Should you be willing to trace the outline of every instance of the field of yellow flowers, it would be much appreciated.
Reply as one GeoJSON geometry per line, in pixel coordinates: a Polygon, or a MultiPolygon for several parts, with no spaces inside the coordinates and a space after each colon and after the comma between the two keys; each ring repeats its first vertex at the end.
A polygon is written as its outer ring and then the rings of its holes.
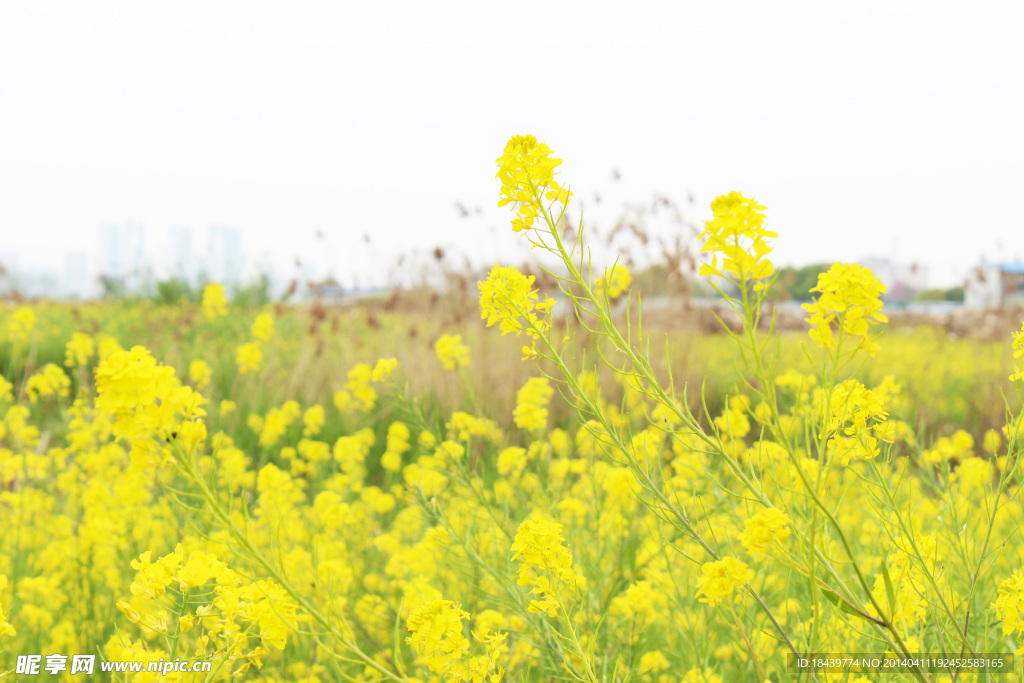
{"type": "Polygon", "coordinates": [[[201,305],[158,306],[136,302],[8,304],[0,313],[0,677],[159,681],[542,681],[724,683],[735,681],[1017,680],[1023,668],[1011,658],[1024,642],[1024,545],[1020,541],[1024,326],[995,341],[950,339],[930,328],[887,330],[880,282],[864,267],[839,262],[819,278],[802,333],[777,332],[765,301],[775,272],[765,208],[736,191],[717,198],[702,236],[706,276],[738,323],[710,336],[649,329],[629,271],[618,263],[592,264],[582,229],[564,232],[562,217],[573,193],[557,179],[558,159],[532,136],[515,136],[498,159],[499,203],[512,209],[512,228],[543,254],[558,291],[543,292],[515,267],[496,265],[479,284],[477,323],[445,326],[427,316],[281,305],[258,310],[234,307],[219,284],[208,285],[201,305]],[[899,668],[816,669],[798,662],[828,652],[899,662],[899,668]],[[73,655],[94,655],[93,673],[72,670],[73,655]]]}

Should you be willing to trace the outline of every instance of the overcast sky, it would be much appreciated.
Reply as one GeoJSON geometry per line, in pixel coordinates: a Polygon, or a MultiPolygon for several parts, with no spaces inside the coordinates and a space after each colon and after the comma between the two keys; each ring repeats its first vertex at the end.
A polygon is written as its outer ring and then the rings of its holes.
{"type": "Polygon", "coordinates": [[[508,260],[518,242],[496,202],[495,160],[510,134],[533,132],[565,160],[562,177],[585,202],[597,191],[606,199],[593,212],[660,193],[682,201],[693,194],[692,220],[705,220],[714,195],[736,189],[767,205],[770,226],[778,232],[776,262],[791,263],[887,256],[928,266],[933,285],[952,284],[984,256],[992,260],[1024,259],[1024,38],[1024,2],[679,2],[639,3],[549,2],[117,3],[4,2],[0,10],[0,252],[18,252],[22,265],[61,265],[68,250],[97,254],[98,226],[132,220],[143,223],[157,252],[165,230],[189,225],[199,241],[209,224],[239,227],[247,257],[269,256],[284,268],[295,254],[347,280],[383,271],[399,251],[460,244],[476,261],[508,260]],[[483,211],[460,220],[455,202],[483,211]],[[613,167],[624,180],[610,182],[613,167]]]}

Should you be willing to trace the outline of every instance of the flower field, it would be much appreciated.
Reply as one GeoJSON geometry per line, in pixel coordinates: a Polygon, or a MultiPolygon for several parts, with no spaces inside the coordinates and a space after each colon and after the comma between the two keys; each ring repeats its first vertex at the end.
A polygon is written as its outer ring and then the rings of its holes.
{"type": "MultiPolygon", "coordinates": [[[[989,673],[921,663],[920,657],[975,661],[1010,655],[1024,646],[1024,545],[1022,538],[1024,327],[1018,323],[998,340],[951,338],[938,328],[892,326],[882,305],[883,286],[866,267],[839,262],[820,277],[802,331],[777,330],[766,300],[776,270],[769,256],[779,235],[767,228],[767,209],[737,191],[716,198],[704,230],[701,275],[720,293],[728,320],[714,334],[650,324],[625,266],[590,261],[585,228],[567,232],[561,219],[573,196],[550,149],[531,136],[515,136],[497,159],[499,202],[511,210],[511,228],[535,246],[557,287],[547,292],[511,264],[498,264],[478,283],[479,309],[452,323],[426,312],[279,304],[259,309],[233,305],[220,285],[207,285],[202,303],[167,306],[136,302],[10,304],[0,311],[0,672],[20,681],[18,656],[93,654],[102,662],[210,662],[210,672],[95,673],[108,680],[397,681],[555,681],[685,683],[760,681],[988,681],[989,673]],[[810,653],[863,653],[909,661],[899,672],[794,670],[792,660],[810,653]]],[[[43,671],[39,676],[79,680],[88,675],[43,671]]]]}

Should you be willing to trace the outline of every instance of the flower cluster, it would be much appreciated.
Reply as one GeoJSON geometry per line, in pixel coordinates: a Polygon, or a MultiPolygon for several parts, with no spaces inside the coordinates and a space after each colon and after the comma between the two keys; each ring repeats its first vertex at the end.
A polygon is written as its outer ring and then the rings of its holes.
{"type": "Polygon", "coordinates": [[[97,392],[96,407],[114,419],[113,429],[116,435],[129,438],[147,434],[168,435],[185,422],[204,416],[203,397],[187,386],[182,386],[176,377],[174,368],[159,364],[145,347],[135,346],[129,351],[118,351],[105,358],[96,369],[95,374],[97,392]]]}
{"type": "Polygon", "coordinates": [[[1004,634],[1016,633],[1024,636],[1024,571],[1018,569],[1010,577],[999,584],[997,597],[991,608],[996,610],[997,618],[1002,624],[1004,634]]]}
{"type": "Polygon", "coordinates": [[[402,464],[402,457],[405,452],[409,451],[411,447],[409,441],[411,434],[406,423],[395,421],[388,427],[385,452],[381,457],[381,466],[386,470],[393,472],[400,471],[402,464]]]}
{"type": "Polygon", "coordinates": [[[598,298],[604,298],[606,295],[608,299],[613,300],[618,298],[628,290],[632,281],[632,277],[627,267],[622,265],[615,265],[603,276],[599,277],[595,280],[593,289],[595,294],[598,298]]]}
{"type": "MultiPolygon", "coordinates": [[[[884,401],[880,393],[869,389],[855,379],[849,379],[838,385],[831,394],[825,430],[831,435],[828,445],[831,455],[840,459],[844,467],[852,459],[873,459],[879,455],[878,443],[880,438],[891,439],[892,430],[886,421],[888,417],[884,401]]],[[[823,407],[826,395],[820,390],[815,390],[815,402],[823,407]]]]}
{"type": "Polygon", "coordinates": [[[190,363],[188,372],[189,380],[197,391],[202,391],[206,389],[212,381],[213,373],[212,369],[206,361],[201,359],[196,359],[190,363]]]}
{"type": "Polygon", "coordinates": [[[815,302],[801,306],[810,314],[806,321],[811,327],[809,336],[828,350],[836,348],[838,341],[835,332],[840,331],[848,337],[861,337],[861,347],[873,357],[880,346],[868,337],[870,323],[887,321],[887,317],[881,313],[883,304],[879,297],[887,290],[869,269],[856,264],[836,263],[827,271],[819,275],[817,286],[810,291],[820,293],[815,302]]]}
{"type": "Polygon", "coordinates": [[[26,384],[25,390],[32,403],[36,403],[40,397],[58,396],[64,398],[69,397],[70,387],[70,380],[61,368],[54,364],[47,364],[31,377],[26,384]]]}
{"type": "Polygon", "coordinates": [[[438,339],[434,347],[438,358],[447,370],[454,370],[458,367],[463,367],[469,364],[469,347],[462,343],[461,335],[442,334],[438,339]]]}
{"type": "Polygon", "coordinates": [[[760,556],[766,553],[773,543],[781,543],[789,537],[791,520],[786,514],[774,507],[765,509],[745,521],[745,529],[740,536],[740,540],[744,548],[756,557],[760,556]]]}
{"type": "Polygon", "coordinates": [[[261,366],[263,361],[263,354],[261,345],[256,341],[243,343],[236,349],[236,360],[240,374],[244,374],[257,372],[261,366]]]}
{"type": "MultiPolygon", "coordinates": [[[[705,222],[705,228],[698,238],[704,241],[701,251],[712,254],[711,262],[703,264],[698,272],[702,276],[725,276],[739,283],[763,280],[770,277],[774,271],[774,266],[767,256],[773,249],[766,240],[779,236],[763,227],[765,218],[765,207],[758,204],[755,199],[745,197],[740,192],[733,191],[712,201],[713,220],[705,222]]],[[[756,291],[764,288],[764,283],[758,282],[755,286],[756,291]]]]}
{"type": "Polygon", "coordinates": [[[208,320],[213,320],[227,314],[227,300],[224,286],[216,282],[212,282],[205,286],[202,298],[202,306],[204,314],[208,320]]]}
{"type": "Polygon", "coordinates": [[[406,640],[423,659],[428,669],[433,672],[442,672],[469,652],[470,643],[463,633],[463,621],[471,616],[454,602],[440,599],[430,601],[416,609],[409,617],[406,625],[410,634],[406,640]]]}
{"type": "Polygon", "coordinates": [[[30,308],[24,307],[18,309],[8,318],[6,327],[5,336],[13,342],[22,342],[27,340],[35,326],[36,320],[35,312],[30,308]]]}
{"type": "MultiPolygon", "coordinates": [[[[17,635],[15,628],[6,620],[2,602],[0,602],[0,636],[7,636],[12,637],[17,635]]],[[[0,595],[2,595],[6,589],[8,580],[6,576],[0,573],[0,595]]]]}
{"type": "Polygon", "coordinates": [[[555,168],[561,164],[561,160],[552,157],[551,149],[532,135],[510,137],[501,157],[496,160],[499,167],[496,177],[501,181],[499,207],[512,203],[517,209],[517,217],[512,220],[513,231],[530,230],[543,207],[541,199],[556,200],[566,205],[572,193],[561,187],[555,179],[555,168]]]}
{"type": "Polygon", "coordinates": [[[513,561],[519,561],[518,585],[533,587],[531,593],[539,597],[530,601],[529,611],[555,617],[565,597],[560,594],[563,589],[574,590],[582,585],[583,579],[574,569],[572,553],[563,543],[561,524],[545,518],[535,518],[524,521],[519,527],[512,545],[513,561]]]}
{"type": "Polygon", "coordinates": [[[358,363],[349,370],[344,388],[335,393],[333,399],[336,408],[343,413],[355,410],[365,412],[373,410],[378,397],[377,391],[372,385],[376,383],[386,381],[397,366],[397,359],[391,358],[381,358],[373,367],[366,363],[358,363]]]}
{"type": "Polygon", "coordinates": [[[251,333],[253,338],[261,342],[269,342],[273,336],[275,328],[274,318],[269,312],[263,312],[257,315],[251,327],[251,333]]]}
{"type": "MultiPolygon", "coordinates": [[[[270,580],[260,580],[246,584],[239,575],[211,553],[195,550],[186,555],[180,542],[173,552],[154,561],[152,551],[146,551],[130,564],[137,573],[130,587],[132,598],[118,601],[116,605],[128,621],[138,626],[144,634],[162,634],[178,640],[195,629],[202,633],[194,642],[196,655],[214,659],[241,660],[245,662],[238,673],[252,665],[260,668],[271,647],[281,650],[286,646],[288,634],[295,631],[299,620],[298,609],[291,597],[282,587],[270,580]],[[249,639],[254,636],[258,637],[254,645],[249,639]],[[177,620],[168,615],[178,612],[177,620]],[[216,583],[212,589],[207,585],[212,581],[216,583]]],[[[136,659],[130,652],[126,659],[136,659]]]]}
{"type": "Polygon", "coordinates": [[[700,602],[706,603],[714,606],[724,602],[732,596],[735,590],[741,587],[754,577],[754,573],[745,563],[732,557],[725,557],[718,561],[704,563],[701,568],[702,572],[698,580],[698,593],[700,602]]]}
{"type": "Polygon", "coordinates": [[[1013,355],[1015,360],[1014,371],[1010,376],[1010,381],[1024,380],[1024,362],[1016,360],[1024,357],[1024,323],[1022,323],[1021,329],[1015,333],[1012,345],[1013,351],[1013,355]]]}
{"type": "Polygon", "coordinates": [[[488,327],[498,323],[503,335],[514,332],[517,336],[524,331],[533,341],[530,346],[523,346],[524,357],[532,357],[536,355],[536,341],[550,328],[550,322],[547,317],[555,303],[551,297],[538,302],[538,292],[531,288],[536,277],[523,275],[514,267],[493,266],[487,281],[479,282],[481,315],[488,327]]]}
{"type": "Polygon", "coordinates": [[[548,405],[554,393],[548,379],[544,377],[535,377],[529,379],[523,387],[518,391],[516,407],[514,411],[515,425],[523,429],[534,430],[546,428],[548,416],[548,405]]]}
{"type": "Polygon", "coordinates": [[[65,357],[66,355],[65,367],[85,366],[89,361],[95,352],[95,345],[91,336],[77,331],[68,342],[66,346],[65,357]]]}

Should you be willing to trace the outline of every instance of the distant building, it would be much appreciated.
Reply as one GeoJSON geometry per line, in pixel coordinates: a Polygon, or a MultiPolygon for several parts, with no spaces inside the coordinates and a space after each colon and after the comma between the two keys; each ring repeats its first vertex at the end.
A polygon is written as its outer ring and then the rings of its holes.
{"type": "Polygon", "coordinates": [[[971,271],[965,283],[965,306],[976,309],[991,309],[1024,306],[1024,263],[1014,262],[1010,263],[989,264],[984,263],[971,271]]]}
{"type": "Polygon", "coordinates": [[[198,282],[198,265],[192,242],[192,230],[187,227],[176,227],[171,232],[171,255],[173,262],[171,270],[174,277],[178,278],[191,286],[198,282]]]}
{"type": "Polygon", "coordinates": [[[208,229],[207,268],[206,275],[210,281],[220,282],[226,286],[229,291],[236,291],[240,283],[243,267],[240,231],[236,228],[215,226],[208,229]]]}
{"type": "Polygon", "coordinates": [[[150,269],[145,252],[146,231],[142,224],[129,222],[121,225],[106,225],[101,228],[101,251],[102,259],[100,275],[110,286],[132,294],[138,293],[146,282],[150,269]]]}
{"type": "Polygon", "coordinates": [[[886,288],[886,292],[883,298],[888,301],[900,301],[905,302],[913,300],[917,293],[927,289],[928,273],[927,268],[916,263],[906,264],[898,264],[887,258],[868,258],[858,261],[859,265],[869,268],[872,272],[886,288]]]}
{"type": "Polygon", "coordinates": [[[80,252],[66,253],[64,271],[61,278],[60,287],[61,296],[72,299],[86,299],[93,293],[89,290],[87,278],[87,262],[86,255],[80,252]]]}

